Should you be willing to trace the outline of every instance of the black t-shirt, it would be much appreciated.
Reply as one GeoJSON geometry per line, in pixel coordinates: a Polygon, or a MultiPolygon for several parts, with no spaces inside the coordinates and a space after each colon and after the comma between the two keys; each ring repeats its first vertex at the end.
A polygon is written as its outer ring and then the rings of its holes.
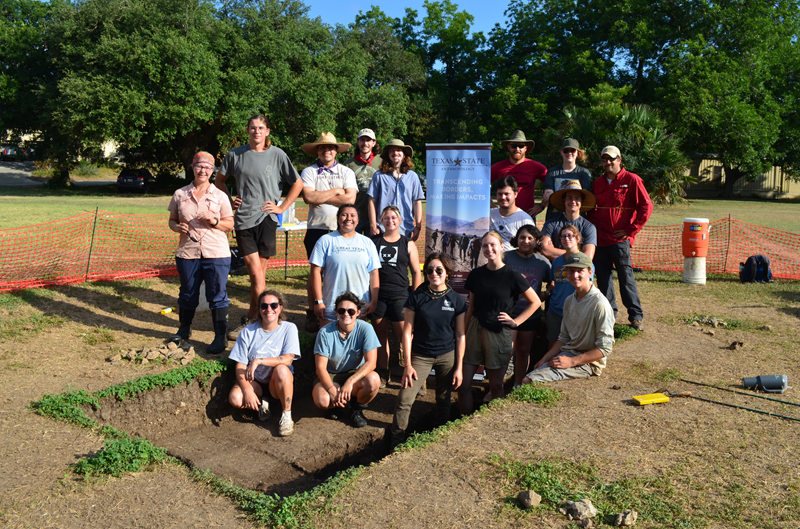
{"type": "Polygon", "coordinates": [[[402,235],[397,242],[387,242],[382,234],[372,238],[377,249],[381,265],[379,270],[380,288],[380,294],[384,297],[403,297],[408,295],[409,286],[408,271],[409,261],[408,238],[402,235]]]}
{"type": "Polygon", "coordinates": [[[486,329],[499,334],[504,327],[497,319],[501,311],[510,315],[519,296],[531,287],[520,273],[508,266],[492,271],[485,265],[471,271],[468,276],[464,287],[473,294],[473,301],[474,305],[472,314],[481,324],[486,329]]]}
{"type": "Polygon", "coordinates": [[[431,299],[427,291],[427,285],[423,285],[408,297],[405,307],[415,311],[412,347],[412,353],[430,356],[439,356],[455,349],[455,320],[457,315],[465,313],[467,309],[465,300],[458,294],[451,290],[438,299],[431,299]]]}

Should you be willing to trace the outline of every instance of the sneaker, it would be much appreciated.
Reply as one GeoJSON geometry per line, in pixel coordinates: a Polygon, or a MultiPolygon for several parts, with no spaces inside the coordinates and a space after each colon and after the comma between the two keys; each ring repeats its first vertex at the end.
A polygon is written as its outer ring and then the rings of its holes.
{"type": "Polygon", "coordinates": [[[305,322],[304,327],[305,332],[313,334],[318,332],[320,327],[319,325],[319,321],[313,310],[306,310],[306,318],[305,322]]]}
{"type": "Polygon", "coordinates": [[[269,409],[269,405],[267,400],[263,399],[260,404],[258,412],[260,421],[268,421],[271,417],[271,413],[269,409]]]}
{"type": "Polygon", "coordinates": [[[257,321],[258,320],[248,318],[246,315],[241,318],[240,325],[233,329],[228,331],[227,336],[228,340],[232,341],[236,341],[241,331],[248,325],[257,321]]]}
{"type": "Polygon", "coordinates": [[[630,322],[630,327],[638,331],[643,331],[644,329],[642,320],[634,320],[630,322]]]}
{"type": "Polygon", "coordinates": [[[279,436],[284,437],[288,436],[292,434],[294,430],[294,423],[290,415],[284,414],[281,418],[279,424],[278,432],[279,436]]]}
{"type": "Polygon", "coordinates": [[[358,409],[354,409],[351,414],[351,418],[354,428],[361,428],[367,426],[367,421],[363,414],[362,410],[358,409]]]}

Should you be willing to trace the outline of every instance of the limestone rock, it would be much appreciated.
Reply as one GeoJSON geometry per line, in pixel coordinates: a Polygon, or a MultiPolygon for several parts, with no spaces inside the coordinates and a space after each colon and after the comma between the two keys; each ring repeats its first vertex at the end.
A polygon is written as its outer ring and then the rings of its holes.
{"type": "Polygon", "coordinates": [[[155,360],[160,354],[161,353],[157,350],[150,349],[144,356],[145,359],[149,361],[150,360],[155,360]]]}
{"type": "Polygon", "coordinates": [[[711,330],[703,329],[702,332],[710,336],[715,336],[715,331],[711,330]]]}
{"type": "Polygon", "coordinates": [[[186,356],[186,353],[181,349],[175,349],[177,350],[173,351],[170,357],[171,358],[176,361],[178,361],[182,359],[186,356]]]}
{"type": "Polygon", "coordinates": [[[638,512],[630,510],[623,510],[623,511],[615,515],[615,519],[614,526],[623,526],[627,527],[635,525],[638,518],[638,512]]]}
{"type": "Polygon", "coordinates": [[[591,518],[581,518],[579,521],[575,522],[579,527],[584,528],[590,528],[594,527],[594,524],[591,518]]]}
{"type": "Polygon", "coordinates": [[[188,360],[190,359],[183,357],[180,361],[181,365],[183,365],[184,366],[189,364],[190,362],[191,364],[191,360],[188,360]]]}
{"type": "Polygon", "coordinates": [[[125,358],[126,358],[131,361],[135,359],[137,354],[137,353],[136,349],[131,349],[126,353],[125,358]]]}
{"type": "Polygon", "coordinates": [[[122,358],[120,354],[116,354],[106,358],[106,361],[111,363],[120,362],[122,358]]]}
{"type": "Polygon", "coordinates": [[[529,509],[537,505],[541,502],[541,496],[536,493],[537,492],[530,490],[522,491],[518,494],[517,498],[524,509],[529,509]]]}
{"type": "Polygon", "coordinates": [[[177,344],[173,342],[169,342],[167,345],[167,349],[171,351],[173,351],[177,349],[178,348],[177,344]]]}
{"type": "Polygon", "coordinates": [[[569,501],[565,501],[562,507],[562,512],[565,512],[568,519],[573,520],[579,520],[585,518],[591,518],[597,515],[597,511],[589,499],[583,499],[576,502],[569,501]]]}
{"type": "Polygon", "coordinates": [[[759,330],[768,331],[772,331],[773,329],[774,328],[770,325],[766,324],[759,328],[759,330]]]}
{"type": "Polygon", "coordinates": [[[140,359],[140,363],[143,365],[150,363],[147,357],[141,357],[140,359]]]}

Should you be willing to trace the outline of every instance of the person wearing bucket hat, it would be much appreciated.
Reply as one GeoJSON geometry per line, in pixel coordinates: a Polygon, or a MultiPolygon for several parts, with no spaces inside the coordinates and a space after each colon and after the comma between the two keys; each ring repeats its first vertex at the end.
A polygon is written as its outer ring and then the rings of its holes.
{"type": "Polygon", "coordinates": [[[369,211],[368,207],[369,199],[367,192],[369,185],[374,174],[380,167],[383,159],[377,154],[377,142],[375,133],[372,129],[364,128],[358,132],[356,143],[356,150],[355,155],[342,163],[354,171],[358,187],[357,197],[354,203],[359,213],[359,223],[356,229],[357,233],[369,235],[369,211]]]}
{"type": "Polygon", "coordinates": [[[194,179],[192,183],[176,190],[168,206],[170,229],[180,234],[179,246],[175,254],[176,265],[180,279],[180,287],[178,301],[180,325],[178,331],[168,340],[177,344],[191,336],[191,326],[199,300],[201,284],[205,283],[205,293],[211,313],[215,337],[207,349],[208,354],[220,354],[227,348],[227,322],[229,302],[226,290],[231,254],[226,233],[233,229],[234,223],[233,212],[227,195],[210,183],[215,167],[215,158],[209,153],[201,151],[195,155],[192,164],[194,179]]]}
{"type": "Polygon", "coordinates": [[[504,150],[509,151],[509,158],[491,165],[491,183],[507,176],[513,176],[519,187],[519,191],[516,204],[533,218],[542,211],[541,207],[535,203],[535,181],[545,182],[547,171],[546,167],[540,163],[525,157],[534,147],[536,143],[532,140],[527,140],[524,133],[520,130],[516,130],[509,139],[500,141],[504,150]]]}
{"type": "Polygon", "coordinates": [[[247,314],[241,318],[241,323],[227,334],[228,340],[235,340],[245,326],[256,321],[259,312],[258,295],[266,289],[265,275],[267,260],[277,252],[276,241],[276,232],[278,225],[277,215],[286,212],[303,190],[303,183],[286,153],[277,147],[271,145],[269,120],[265,115],[257,114],[250,117],[247,124],[248,144],[232,149],[225,155],[214,183],[224,194],[229,195],[226,181],[229,176],[234,177],[237,195],[233,202],[235,235],[239,251],[245,262],[250,280],[250,302],[247,314]],[[283,184],[291,185],[284,199],[279,205],[283,184]]]}
{"type": "MultiPolygon", "coordinates": [[[[321,237],[337,228],[337,214],[339,206],[351,204],[355,201],[358,188],[354,172],[348,167],[337,162],[336,155],[348,151],[352,146],[348,143],[339,143],[331,132],[325,132],[320,135],[316,142],[303,144],[302,149],[305,153],[317,157],[315,163],[304,169],[301,174],[303,185],[303,199],[309,206],[306,232],[304,242],[307,257],[310,257],[316,243],[321,237]]],[[[311,333],[318,332],[319,323],[314,313],[314,296],[309,282],[307,286],[308,307],[306,314],[305,331],[311,333]]]]}
{"type": "Polygon", "coordinates": [[[561,180],[559,189],[550,196],[550,204],[558,211],[564,212],[546,221],[542,229],[542,253],[551,261],[566,252],[558,236],[564,226],[570,224],[576,227],[580,232],[583,242],[580,250],[591,258],[594,256],[597,240],[596,227],[585,218],[581,216],[581,212],[591,210],[595,205],[595,198],[592,193],[583,189],[580,180],[561,180]]]}
{"type": "Polygon", "coordinates": [[[631,262],[630,251],[636,235],[645,225],[653,210],[652,202],[641,178],[622,167],[621,153],[616,146],[606,146],[601,153],[604,175],[594,181],[592,188],[598,206],[588,214],[588,219],[597,227],[598,245],[594,258],[598,287],[608,299],[614,311],[615,317],[618,312],[611,272],[616,269],[623,304],[627,308],[630,325],[637,330],[643,330],[643,313],[631,262]]]}
{"type": "MultiPolygon", "coordinates": [[[[560,154],[562,158],[562,164],[548,169],[545,181],[541,207],[547,209],[545,220],[548,220],[559,214],[550,202],[550,197],[553,193],[561,188],[565,180],[579,180],[582,189],[591,191],[592,179],[590,171],[584,167],[577,165],[577,161],[585,161],[585,151],[580,148],[578,141],[572,138],[567,138],[562,141],[560,149],[560,154]]],[[[585,209],[582,216],[586,216],[585,209]]]]}
{"type": "Polygon", "coordinates": [[[543,357],[525,377],[522,383],[543,382],[599,376],[606,366],[607,356],[611,353],[614,342],[614,314],[609,302],[592,283],[592,259],[585,254],[578,252],[568,256],[563,266],[569,281],[576,291],[564,301],[562,324],[558,339],[543,357]]]}
{"type": "Polygon", "coordinates": [[[400,233],[414,241],[418,239],[422,224],[422,201],[425,197],[422,188],[419,177],[412,169],[414,165],[412,161],[413,149],[399,139],[392,139],[384,147],[381,154],[382,162],[380,169],[374,174],[367,193],[370,198],[368,206],[370,227],[370,235],[374,236],[380,234],[382,229],[378,222],[378,213],[383,211],[387,206],[396,206],[400,210],[403,221],[400,233]]]}

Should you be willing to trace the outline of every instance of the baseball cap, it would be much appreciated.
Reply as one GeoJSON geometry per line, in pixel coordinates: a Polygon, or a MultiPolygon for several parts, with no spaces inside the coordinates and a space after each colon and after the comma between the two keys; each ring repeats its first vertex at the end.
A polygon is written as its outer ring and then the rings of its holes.
{"type": "Polygon", "coordinates": [[[601,156],[605,154],[609,154],[611,156],[615,158],[617,157],[621,157],[621,153],[619,149],[615,146],[611,145],[604,147],[601,153],[601,156]]]}
{"type": "Polygon", "coordinates": [[[565,262],[564,267],[585,268],[592,268],[593,264],[591,258],[587,255],[581,252],[578,252],[569,256],[565,257],[565,262]]]}
{"type": "Polygon", "coordinates": [[[579,145],[578,141],[572,138],[565,138],[562,143],[560,150],[563,150],[567,148],[571,148],[577,150],[579,149],[579,145]]]}
{"type": "Polygon", "coordinates": [[[376,140],[376,137],[374,131],[368,128],[363,128],[365,129],[360,130],[357,137],[358,138],[365,136],[371,139],[376,140]]]}

